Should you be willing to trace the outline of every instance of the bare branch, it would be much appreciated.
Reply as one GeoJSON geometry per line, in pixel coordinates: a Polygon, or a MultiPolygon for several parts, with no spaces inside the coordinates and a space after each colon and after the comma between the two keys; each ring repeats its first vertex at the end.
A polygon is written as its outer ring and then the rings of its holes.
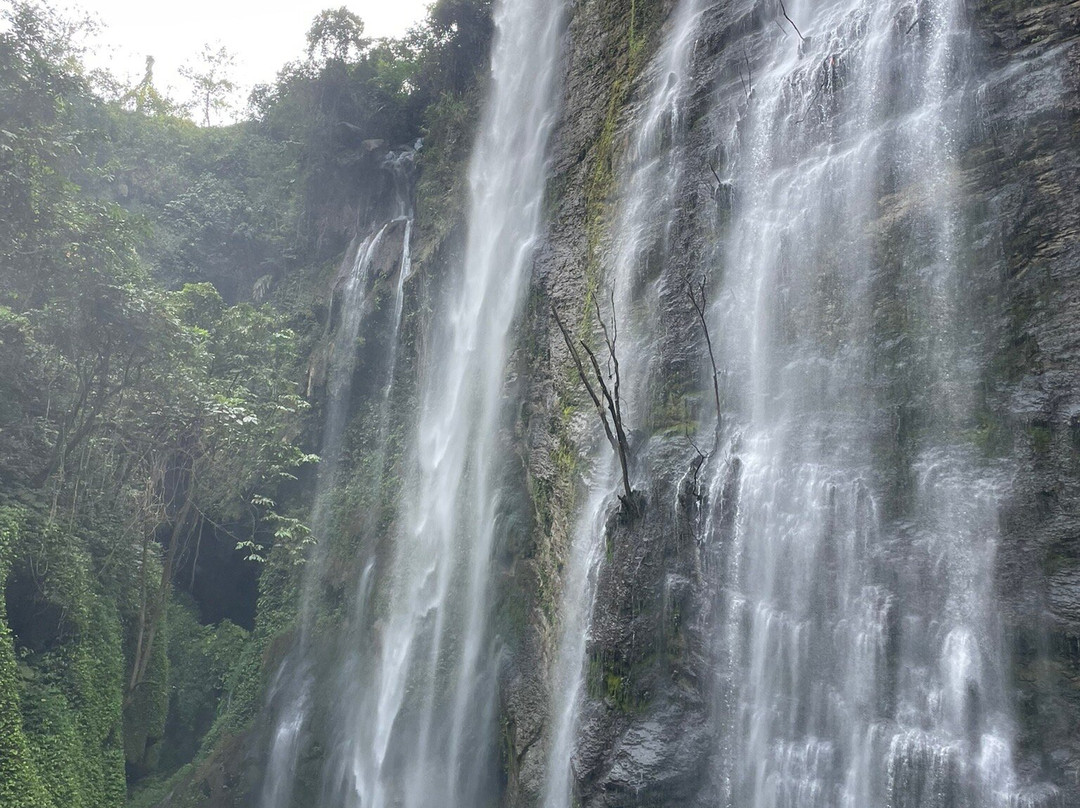
{"type": "Polygon", "coordinates": [[[806,112],[802,118],[792,121],[796,124],[800,124],[803,123],[810,113],[814,103],[825,88],[827,81],[827,77],[823,77],[821,84],[818,86],[808,102],[807,101],[806,112]]]}
{"type": "Polygon", "coordinates": [[[696,291],[688,276],[685,281],[687,294],[696,313],[704,333],[712,370],[713,387],[716,410],[716,422],[714,440],[714,450],[719,441],[722,418],[722,409],[719,388],[719,372],[706,316],[706,277],[702,275],[699,287],[696,291]]]}
{"type": "Polygon", "coordinates": [[[689,428],[685,428],[684,433],[687,441],[697,454],[697,458],[693,461],[691,466],[693,473],[692,487],[690,492],[699,503],[702,497],[700,492],[699,479],[700,471],[702,467],[707,459],[707,455],[702,451],[691,437],[689,432],[689,428]]]}
{"type": "Polygon", "coordinates": [[[684,431],[684,435],[689,444],[693,448],[700,458],[704,459],[705,455],[700,448],[692,438],[689,432],[688,427],[684,431]]]}
{"type": "MultiPolygon", "coordinates": [[[[616,420],[621,422],[620,381],[620,369],[616,351],[617,333],[617,320],[615,315],[614,292],[612,291],[611,295],[612,317],[613,325],[612,330],[614,335],[609,337],[609,333],[599,308],[598,303],[594,297],[594,305],[597,319],[602,330],[609,355],[609,365],[614,367],[614,400],[615,408],[620,414],[616,420]]],[[[590,350],[586,346],[586,351],[590,350]]]]}
{"type": "Polygon", "coordinates": [[[609,423],[602,403],[590,382],[579,354],[576,349],[572,338],[558,315],[556,308],[552,304],[552,312],[576,366],[578,374],[595,406],[602,420],[606,435],[613,449],[617,452],[618,448],[616,440],[609,423]]]}
{"type": "Polygon", "coordinates": [[[613,397],[604,381],[602,372],[595,355],[583,340],[582,346],[588,355],[593,367],[603,395],[614,423],[617,437],[616,451],[620,462],[625,497],[624,501],[628,507],[632,507],[632,490],[629,482],[627,456],[627,439],[623,428],[621,413],[617,402],[613,397]]]}
{"type": "Polygon", "coordinates": [[[594,300],[595,312],[607,346],[610,371],[608,376],[613,379],[613,387],[608,387],[603,370],[595,354],[584,340],[579,340],[580,345],[587,355],[591,364],[600,395],[589,381],[587,372],[568,331],[559,317],[556,309],[552,305],[552,311],[577,368],[579,376],[585,385],[602,420],[607,437],[619,459],[624,492],[619,498],[629,513],[636,514],[638,511],[629,479],[628,464],[628,441],[623,423],[620,396],[621,382],[619,364],[616,352],[617,334],[617,321],[614,315],[614,298],[612,294],[613,320],[610,332],[600,312],[598,303],[594,300]]]}
{"type": "Polygon", "coordinates": [[[718,184],[718,188],[723,184],[717,172],[715,167],[710,163],[708,163],[711,172],[716,180],[718,184]]]}
{"type": "Polygon", "coordinates": [[[742,66],[737,63],[737,67],[746,99],[749,100],[753,92],[752,75],[751,66],[749,61],[748,52],[744,52],[744,60],[747,72],[744,80],[742,72],[742,66]]]}
{"type": "Polygon", "coordinates": [[[778,0],[782,13],[784,17],[796,32],[801,41],[805,41],[805,36],[804,38],[799,29],[792,19],[788,15],[783,0],[778,0]]]}

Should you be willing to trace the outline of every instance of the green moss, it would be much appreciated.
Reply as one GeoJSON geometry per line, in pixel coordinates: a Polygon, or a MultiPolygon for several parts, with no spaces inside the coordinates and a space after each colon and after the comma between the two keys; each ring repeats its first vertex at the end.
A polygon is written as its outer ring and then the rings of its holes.
{"type": "Polygon", "coordinates": [[[444,92],[425,112],[425,147],[420,155],[417,195],[418,249],[414,252],[417,264],[425,264],[431,260],[438,247],[463,220],[464,212],[468,210],[468,167],[483,93],[481,87],[474,87],[463,93],[444,92]]]}
{"type": "Polygon", "coordinates": [[[645,709],[649,703],[648,695],[640,689],[639,684],[646,669],[657,661],[658,656],[654,654],[639,663],[630,663],[625,660],[613,658],[607,655],[590,655],[586,679],[586,691],[590,698],[602,700],[611,709],[624,714],[635,714],[645,709]]]}
{"type": "Polygon", "coordinates": [[[975,445],[984,455],[994,457],[1002,455],[1010,448],[1012,441],[1012,433],[1008,427],[997,414],[985,407],[976,412],[974,426],[963,433],[962,438],[975,445]]]}
{"type": "Polygon", "coordinates": [[[1043,455],[1048,453],[1051,449],[1053,434],[1049,425],[1041,423],[1037,423],[1029,426],[1027,432],[1030,438],[1033,450],[1038,454],[1043,455]]]}
{"type": "Polygon", "coordinates": [[[646,425],[650,432],[668,436],[674,436],[695,433],[698,428],[698,414],[700,407],[700,394],[696,391],[684,389],[678,380],[669,376],[664,379],[669,383],[658,389],[649,413],[649,421],[646,425]]]}
{"type": "Polygon", "coordinates": [[[613,62],[608,74],[613,77],[609,86],[606,114],[593,145],[593,164],[585,185],[585,223],[587,239],[585,272],[586,292],[583,302],[580,334],[588,333],[587,322],[601,279],[602,245],[608,233],[614,210],[616,183],[616,151],[619,126],[635,80],[647,57],[647,47],[657,26],[656,4],[631,0],[624,19],[615,22],[608,30],[626,30],[625,38],[615,46],[611,55],[613,62]]]}

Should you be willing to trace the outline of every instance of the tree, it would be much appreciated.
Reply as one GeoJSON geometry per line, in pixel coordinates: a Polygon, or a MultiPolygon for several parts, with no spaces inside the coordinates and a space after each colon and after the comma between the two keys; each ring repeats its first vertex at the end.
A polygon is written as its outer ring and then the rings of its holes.
{"type": "Polygon", "coordinates": [[[202,111],[202,122],[205,127],[213,124],[212,115],[228,109],[231,105],[230,94],[236,89],[236,85],[228,75],[235,62],[234,56],[223,45],[215,49],[209,44],[205,44],[194,65],[189,64],[180,68],[180,73],[191,82],[193,93],[192,106],[202,111]]]}
{"type": "Polygon", "coordinates": [[[144,76],[137,84],[122,94],[119,100],[120,105],[127,109],[146,115],[176,115],[182,113],[175,105],[158,91],[154,84],[153,71],[155,60],[152,55],[148,55],[146,59],[144,76]]]}
{"type": "Polygon", "coordinates": [[[258,524],[268,525],[281,549],[299,561],[311,538],[304,524],[278,513],[272,496],[281,480],[292,479],[295,468],[316,458],[299,450],[300,416],[307,403],[297,394],[295,338],[268,309],[244,305],[228,307],[210,284],[198,284],[164,295],[163,342],[154,354],[166,358],[142,376],[147,389],[141,396],[133,390],[118,427],[112,454],[125,478],[149,481],[141,504],[140,603],[133,658],[126,695],[129,703],[146,679],[154,649],[155,636],[172,591],[174,576],[184,555],[197,552],[206,525],[229,535],[253,559],[261,560],[266,549],[253,538],[258,524]],[[247,521],[251,534],[239,537],[225,526],[247,521]],[[158,581],[150,581],[151,557],[160,555],[158,581]]]}
{"type": "Polygon", "coordinates": [[[349,62],[358,60],[368,48],[370,41],[363,37],[364,23],[359,17],[343,6],[337,9],[323,11],[314,20],[307,34],[307,52],[310,61],[326,63],[332,60],[340,62],[349,62]]]}

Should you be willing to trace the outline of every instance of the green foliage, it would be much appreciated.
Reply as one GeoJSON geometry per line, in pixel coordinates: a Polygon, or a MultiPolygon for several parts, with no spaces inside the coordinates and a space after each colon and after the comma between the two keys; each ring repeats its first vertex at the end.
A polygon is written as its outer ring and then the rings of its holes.
{"type": "Polygon", "coordinates": [[[204,126],[211,126],[213,114],[227,110],[229,105],[229,95],[237,87],[228,74],[234,65],[236,59],[223,46],[216,49],[208,44],[203,47],[195,64],[182,66],[179,72],[191,82],[193,90],[192,107],[200,111],[204,126]]]}
{"type": "MultiPolygon", "coordinates": [[[[0,597],[0,808],[40,808],[49,804],[38,770],[29,756],[30,746],[23,728],[23,691],[10,629],[7,624],[5,599],[0,597]]],[[[16,543],[20,522],[19,514],[9,508],[0,508],[0,583],[6,583],[13,547],[16,543]]]]}
{"type": "MultiPolygon", "coordinates": [[[[10,29],[0,36],[0,95],[6,114],[0,137],[0,401],[0,489],[5,499],[28,506],[17,546],[5,530],[3,576],[8,581],[0,642],[0,720],[18,765],[4,773],[7,804],[107,807],[124,803],[124,758],[136,775],[154,770],[166,730],[171,685],[168,604],[179,563],[200,541],[270,530],[270,543],[304,545],[304,527],[296,518],[269,505],[299,465],[316,459],[300,447],[306,403],[298,394],[299,359],[294,336],[267,306],[231,306],[207,283],[165,291],[139,253],[165,264],[207,242],[221,241],[206,230],[224,207],[238,212],[224,223],[234,232],[260,226],[248,200],[234,186],[205,184],[199,197],[181,196],[168,206],[194,164],[208,167],[244,145],[220,143],[143,101],[151,97],[149,78],[134,101],[136,113],[111,110],[91,93],[56,17],[27,5],[16,5],[8,15],[10,29]],[[180,223],[163,234],[155,216],[135,216],[111,198],[180,223]],[[153,157],[163,152],[176,157],[157,175],[153,157]]],[[[261,186],[271,197],[276,178],[261,186]]]]}
{"type": "MultiPolygon", "coordinates": [[[[400,40],[368,40],[363,37],[363,22],[343,8],[321,13],[308,33],[308,59],[285,66],[272,86],[256,87],[251,100],[256,132],[271,141],[299,144],[297,159],[302,215],[297,236],[318,250],[340,251],[354,224],[353,219],[339,220],[340,211],[367,204],[356,189],[377,186],[381,158],[386,147],[415,142],[441,114],[430,112],[446,96],[469,99],[486,60],[492,32],[490,0],[440,0],[432,5],[427,21],[400,40]]],[[[430,142],[440,149],[442,141],[433,137],[430,142]]]]}
{"type": "Polygon", "coordinates": [[[121,631],[114,606],[91,579],[87,555],[72,535],[26,511],[15,513],[8,508],[3,514],[0,572],[8,593],[0,609],[2,642],[0,653],[0,722],[21,721],[21,730],[5,731],[1,742],[21,747],[10,783],[23,783],[19,794],[4,794],[8,776],[0,779],[0,805],[67,806],[123,806],[125,790],[119,721],[122,671],[121,631]],[[15,600],[16,614],[8,611],[13,593],[25,592],[29,585],[33,594],[15,600]],[[13,666],[18,671],[13,689],[8,674],[13,666]]]}
{"type": "Polygon", "coordinates": [[[160,617],[156,643],[151,647],[148,667],[144,677],[129,694],[123,705],[124,739],[124,759],[133,770],[141,775],[156,769],[160,752],[160,743],[164,736],[168,714],[171,679],[170,659],[166,652],[172,632],[171,621],[166,613],[160,617]]]}
{"type": "Polygon", "coordinates": [[[359,17],[343,6],[336,9],[326,10],[318,14],[307,34],[307,52],[309,59],[313,60],[317,58],[323,63],[333,60],[343,62],[354,61],[360,58],[371,43],[363,37],[364,23],[359,17]]]}
{"type": "Polygon", "coordinates": [[[153,71],[155,60],[153,56],[147,56],[145,73],[142,79],[133,87],[120,94],[119,103],[126,110],[155,118],[165,118],[179,116],[181,112],[181,107],[175,104],[157,90],[153,80],[153,71]]]}
{"type": "Polygon", "coordinates": [[[244,654],[250,634],[226,619],[214,627],[200,624],[197,608],[188,598],[178,596],[170,604],[168,614],[169,626],[168,657],[170,689],[168,707],[167,738],[168,757],[161,761],[161,770],[172,771],[193,757],[199,742],[213,724],[223,697],[230,693],[231,674],[244,654]]]}
{"type": "MultiPolygon", "coordinates": [[[[386,147],[428,136],[423,162],[427,240],[439,241],[453,224],[440,206],[460,198],[491,29],[490,0],[437,0],[427,21],[401,40],[366,40],[362,21],[343,9],[321,13],[311,28],[307,61],[285,67],[275,85],[254,93],[251,120],[225,129],[196,126],[154,86],[152,59],[138,84],[100,98],[71,47],[70,24],[43,7],[21,2],[10,6],[0,38],[0,548],[0,579],[8,583],[0,603],[0,808],[118,807],[124,801],[125,767],[134,782],[172,771],[244,730],[261,708],[266,672],[279,658],[296,614],[298,565],[313,539],[303,521],[304,467],[313,463],[306,401],[300,394],[306,346],[288,324],[308,335],[321,332],[323,312],[304,294],[295,308],[288,291],[320,280],[369,202],[358,189],[373,186],[386,147]],[[210,541],[261,562],[258,614],[250,634],[227,620],[206,627],[185,590],[195,591],[198,552],[210,541]]],[[[342,524],[359,534],[358,505],[388,501],[402,438],[390,425],[384,445],[372,450],[370,429],[348,447],[354,485],[341,492],[342,524]]],[[[208,50],[190,75],[199,90],[199,116],[209,125],[229,89],[228,54],[208,50]]],[[[385,529],[386,510],[371,529],[385,529]]]]}

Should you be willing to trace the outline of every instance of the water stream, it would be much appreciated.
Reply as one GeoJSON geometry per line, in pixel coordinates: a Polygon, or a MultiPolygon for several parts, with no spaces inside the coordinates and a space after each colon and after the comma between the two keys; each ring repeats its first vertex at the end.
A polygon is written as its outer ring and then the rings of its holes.
{"type": "Polygon", "coordinates": [[[555,120],[563,4],[549,0],[518,0],[496,4],[491,88],[470,168],[471,197],[464,262],[443,292],[422,374],[414,478],[402,488],[401,515],[388,568],[380,571],[365,659],[356,661],[342,706],[348,728],[333,756],[325,787],[331,803],[366,808],[482,805],[497,793],[498,763],[496,708],[498,650],[489,628],[491,561],[500,496],[501,428],[506,401],[505,367],[512,340],[511,330],[527,285],[540,226],[549,137],[555,120]]]}
{"type": "MultiPolygon", "coordinates": [[[[1054,789],[1027,786],[1013,765],[1014,722],[1002,628],[992,589],[1000,507],[1010,490],[1009,470],[979,446],[980,366],[989,350],[987,286],[966,250],[968,223],[956,167],[978,73],[963,0],[790,0],[747,61],[739,119],[720,146],[723,195],[732,208],[703,267],[710,280],[708,322],[717,349],[723,413],[717,441],[703,468],[705,519],[697,525],[702,575],[716,605],[704,620],[715,675],[710,798],[725,808],[1058,808],[1054,789]]],[[[549,141],[557,114],[564,3],[553,0],[504,0],[496,4],[491,86],[470,168],[470,203],[464,260],[443,282],[421,373],[415,447],[387,550],[363,557],[343,662],[335,677],[332,749],[327,750],[320,804],[337,808],[472,808],[493,803],[502,793],[497,702],[501,650],[491,622],[509,401],[507,361],[540,234],[549,141]]],[[[678,0],[661,32],[661,46],[644,71],[621,166],[600,315],[618,317],[626,423],[645,434],[655,383],[667,370],[662,322],[672,295],[673,232],[693,217],[679,207],[690,165],[690,98],[706,0],[678,0]]],[[[597,440],[565,570],[556,650],[550,671],[543,808],[575,806],[575,765],[590,627],[619,470],[607,443],[597,440]]],[[[372,259],[390,228],[404,221],[404,246],[392,298],[392,332],[378,439],[384,455],[411,254],[412,211],[405,207],[358,243],[347,280],[331,366],[320,492],[335,479],[372,259]]],[[[276,720],[260,808],[287,808],[312,699],[310,582],[321,572],[317,553],[305,589],[300,638],[270,689],[276,720]]],[[[647,493],[675,452],[657,434],[635,447],[632,485],[647,493]]],[[[712,447],[711,390],[702,413],[702,446],[712,447]]],[[[311,517],[317,532],[328,520],[323,492],[311,517]]]]}
{"type": "Polygon", "coordinates": [[[402,231],[402,259],[395,286],[391,360],[383,371],[387,380],[380,410],[380,462],[385,462],[385,427],[389,422],[388,401],[396,367],[396,351],[403,291],[403,275],[408,271],[413,214],[411,201],[413,151],[388,154],[383,166],[391,182],[393,203],[363,238],[357,236],[336,279],[330,310],[339,312],[335,325],[333,315],[326,328],[333,326],[326,369],[326,401],[320,463],[310,524],[317,545],[307,561],[300,598],[298,636],[294,646],[278,670],[268,691],[267,703],[275,718],[260,801],[261,808],[287,808],[293,798],[298,757],[302,751],[304,731],[309,721],[317,672],[312,669],[311,648],[318,585],[326,569],[326,536],[332,525],[331,502],[333,492],[340,483],[341,451],[353,399],[354,380],[358,359],[358,341],[371,311],[375,267],[393,231],[402,231]]]}
{"type": "Polygon", "coordinates": [[[821,3],[787,2],[807,41],[791,30],[771,36],[743,119],[727,143],[736,203],[711,324],[720,338],[727,415],[726,456],[715,459],[709,536],[722,557],[721,694],[724,804],[750,808],[999,808],[1055,804],[1046,790],[1025,791],[1012,768],[1013,723],[993,581],[999,506],[1010,482],[1006,472],[979,451],[974,435],[985,301],[964,249],[964,214],[956,181],[956,147],[967,123],[974,46],[961,0],[836,0],[821,3]]]}

